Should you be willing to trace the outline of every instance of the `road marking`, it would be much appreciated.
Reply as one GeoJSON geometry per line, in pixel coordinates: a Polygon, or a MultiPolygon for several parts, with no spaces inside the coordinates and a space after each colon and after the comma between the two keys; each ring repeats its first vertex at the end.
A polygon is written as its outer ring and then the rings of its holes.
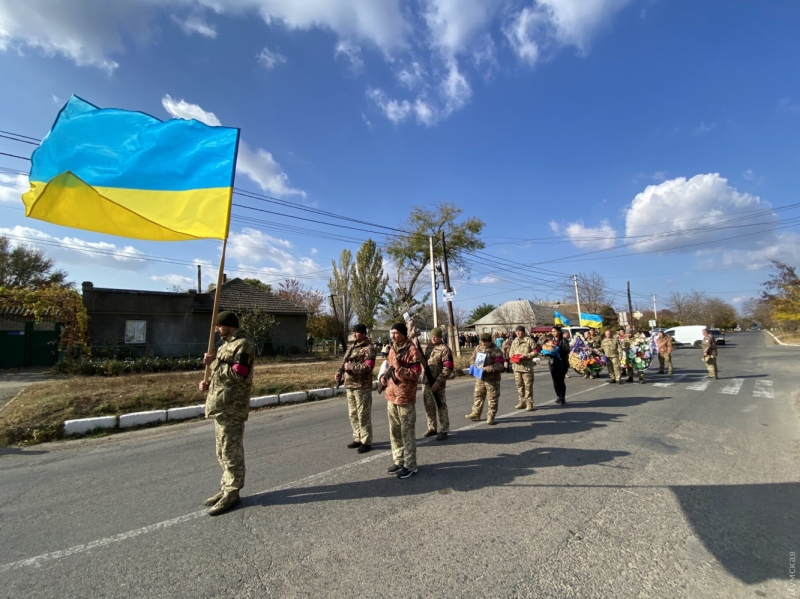
{"type": "Polygon", "coordinates": [[[755,388],[753,392],[754,397],[774,398],[773,381],[769,380],[757,380],[755,383],[755,388]]]}
{"type": "MultiPolygon", "coordinates": [[[[17,561],[0,565],[0,573],[27,567],[39,568],[45,563],[73,555],[104,547],[179,524],[196,519],[206,514],[208,510],[205,509],[137,529],[54,552],[48,553],[17,561]]],[[[383,451],[354,462],[333,468],[326,471],[246,496],[245,500],[292,488],[301,486],[327,478],[332,475],[337,475],[378,459],[391,456],[391,451],[383,451]]],[[[456,433],[476,428],[486,424],[482,421],[459,428],[452,432],[456,433]]],[[[597,386],[566,396],[570,398],[610,385],[603,383],[597,386]]],[[[423,445],[431,442],[433,437],[417,441],[417,445],[423,445]]],[[[505,418],[520,413],[515,410],[496,418],[505,418]]],[[[542,406],[554,403],[555,399],[538,405],[542,406]]]]}
{"type": "Polygon", "coordinates": [[[726,383],[722,388],[718,390],[718,393],[733,395],[737,395],[739,393],[744,382],[744,378],[735,378],[726,383]]]}
{"type": "Polygon", "coordinates": [[[668,387],[672,386],[676,383],[679,382],[687,376],[687,374],[681,374],[673,377],[667,382],[662,382],[654,383],[654,387],[668,387]]]}
{"type": "Polygon", "coordinates": [[[706,380],[701,380],[691,384],[686,387],[687,390],[704,391],[707,389],[711,382],[711,379],[704,379],[706,380]]]}

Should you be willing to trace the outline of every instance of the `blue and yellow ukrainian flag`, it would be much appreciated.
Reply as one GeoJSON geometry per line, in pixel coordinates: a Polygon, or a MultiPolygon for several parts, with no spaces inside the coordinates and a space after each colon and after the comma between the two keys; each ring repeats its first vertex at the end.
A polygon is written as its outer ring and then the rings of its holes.
{"type": "Polygon", "coordinates": [[[554,324],[559,325],[563,325],[568,326],[572,323],[570,321],[560,313],[558,311],[554,311],[554,324]]]}
{"type": "Polygon", "coordinates": [[[228,234],[232,191],[239,137],[239,129],[209,126],[194,120],[173,119],[165,122],[143,113],[116,109],[100,109],[74,95],[61,110],[52,128],[32,157],[30,188],[23,196],[27,216],[56,224],[108,234],[147,240],[170,241],[207,238],[226,239],[228,234]]]}
{"type": "Polygon", "coordinates": [[[580,325],[583,326],[595,328],[601,328],[602,326],[603,320],[602,316],[594,314],[585,313],[581,313],[580,318],[580,325]]]}

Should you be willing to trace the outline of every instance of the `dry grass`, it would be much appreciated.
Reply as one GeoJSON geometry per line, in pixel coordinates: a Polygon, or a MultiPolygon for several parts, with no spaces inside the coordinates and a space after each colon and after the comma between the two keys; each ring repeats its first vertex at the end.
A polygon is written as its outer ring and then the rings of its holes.
{"type": "Polygon", "coordinates": [[[791,344],[800,344],[800,332],[795,332],[791,333],[780,333],[776,334],[777,338],[784,343],[791,344]]]}
{"type": "MultiPolygon", "coordinates": [[[[198,372],[189,373],[140,374],[117,377],[67,377],[27,388],[0,412],[0,445],[37,443],[62,438],[61,424],[64,420],[109,415],[116,415],[139,411],[166,409],[203,403],[206,397],[198,391],[197,384],[203,375],[198,372]]],[[[276,394],[332,386],[338,360],[323,363],[307,364],[280,364],[256,367],[253,396],[276,394]]]]}

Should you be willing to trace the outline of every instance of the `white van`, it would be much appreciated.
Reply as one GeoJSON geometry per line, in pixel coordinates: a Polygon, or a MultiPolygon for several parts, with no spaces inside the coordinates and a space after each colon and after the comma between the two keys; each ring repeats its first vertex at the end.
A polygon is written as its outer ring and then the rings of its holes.
{"type": "Polygon", "coordinates": [[[665,332],[666,335],[670,336],[677,345],[686,346],[692,346],[697,348],[701,348],[703,337],[702,330],[708,327],[704,325],[691,325],[689,326],[679,326],[668,329],[665,332]]]}

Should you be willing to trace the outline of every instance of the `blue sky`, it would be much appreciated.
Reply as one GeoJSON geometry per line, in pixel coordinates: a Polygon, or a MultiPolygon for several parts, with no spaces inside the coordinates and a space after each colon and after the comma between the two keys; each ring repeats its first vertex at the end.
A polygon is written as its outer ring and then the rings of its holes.
{"type": "MultiPolygon", "coordinates": [[[[463,307],[518,298],[558,298],[566,275],[594,270],[602,275],[618,301],[629,279],[638,305],[649,306],[652,293],[664,299],[673,291],[703,290],[739,305],[759,290],[771,258],[800,264],[799,207],[780,209],[800,202],[800,6],[794,1],[753,2],[660,0],[151,0],[0,1],[0,73],[5,84],[0,99],[0,130],[41,138],[71,93],[100,106],[141,110],[162,118],[192,118],[243,128],[237,186],[300,204],[391,226],[401,223],[413,205],[450,201],[485,221],[486,252],[508,266],[529,265],[516,276],[497,269],[493,260],[476,259],[471,276],[457,276],[457,301],[463,307]]],[[[28,163],[0,155],[0,232],[19,242],[39,243],[78,282],[91,279],[97,286],[152,289],[194,285],[196,261],[207,265],[204,284],[212,280],[221,244],[209,241],[160,244],[92,234],[24,218],[19,197],[28,163]]],[[[276,282],[292,276],[324,290],[333,259],[344,246],[354,250],[368,234],[235,208],[227,272],[276,282]]],[[[235,196],[234,202],[315,219],[313,214],[235,196]]],[[[29,156],[32,146],[0,138],[0,152],[29,156]]]]}

